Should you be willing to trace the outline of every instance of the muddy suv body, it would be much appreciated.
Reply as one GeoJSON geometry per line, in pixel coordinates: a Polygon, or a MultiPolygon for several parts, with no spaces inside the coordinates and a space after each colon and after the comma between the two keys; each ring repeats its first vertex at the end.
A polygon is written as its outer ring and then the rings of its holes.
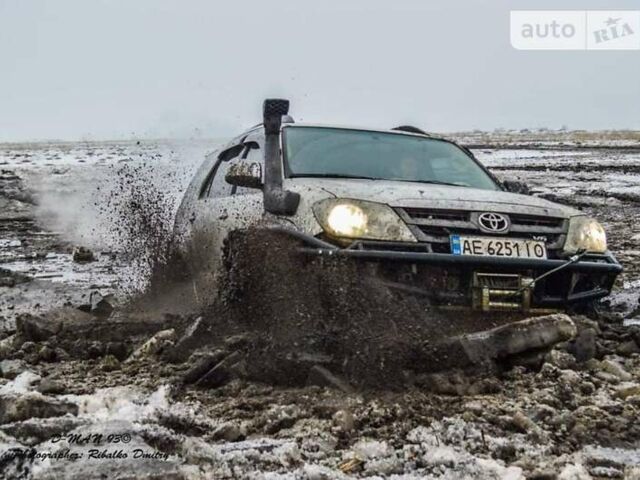
{"type": "MultiPolygon", "coordinates": [[[[348,257],[368,266],[366,271],[395,289],[428,298],[430,302],[447,307],[470,307],[483,310],[547,310],[607,296],[621,267],[606,247],[606,239],[601,226],[578,210],[529,195],[511,192],[478,162],[469,150],[448,140],[428,135],[415,129],[381,130],[324,126],[287,122],[288,101],[265,101],[265,122],[243,133],[206,158],[186,192],[176,219],[176,231],[193,264],[202,272],[213,274],[221,269],[225,243],[231,232],[255,227],[268,228],[295,239],[301,254],[319,257],[348,257]],[[412,157],[408,169],[403,163],[402,155],[412,157]]],[[[513,182],[511,188],[521,189],[523,185],[513,182]]]]}

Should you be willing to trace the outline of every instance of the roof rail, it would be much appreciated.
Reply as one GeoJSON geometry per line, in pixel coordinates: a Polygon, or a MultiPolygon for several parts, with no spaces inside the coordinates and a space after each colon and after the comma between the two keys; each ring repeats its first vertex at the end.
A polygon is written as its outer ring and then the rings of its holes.
{"type": "Polygon", "coordinates": [[[403,126],[398,126],[391,129],[391,130],[400,131],[417,134],[428,136],[430,136],[428,133],[421,129],[414,126],[406,125],[401,125],[403,126]]]}

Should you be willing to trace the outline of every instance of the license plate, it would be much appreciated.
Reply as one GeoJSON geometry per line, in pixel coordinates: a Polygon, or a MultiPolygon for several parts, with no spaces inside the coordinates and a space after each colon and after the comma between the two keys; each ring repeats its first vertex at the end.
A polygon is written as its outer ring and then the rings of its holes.
{"type": "Polygon", "coordinates": [[[545,243],[543,241],[522,239],[468,236],[451,235],[450,238],[451,246],[451,250],[454,255],[488,256],[498,257],[523,258],[546,259],[547,255],[545,243]]]}

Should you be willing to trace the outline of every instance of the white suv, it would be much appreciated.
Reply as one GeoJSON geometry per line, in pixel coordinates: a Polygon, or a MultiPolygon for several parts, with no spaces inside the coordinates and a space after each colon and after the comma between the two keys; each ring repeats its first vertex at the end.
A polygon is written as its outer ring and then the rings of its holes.
{"type": "Polygon", "coordinates": [[[273,229],[297,239],[300,253],[317,256],[343,256],[374,264],[376,273],[391,286],[427,296],[434,304],[488,310],[548,310],[607,296],[621,267],[606,247],[606,236],[600,223],[577,210],[536,197],[511,191],[522,191],[523,185],[517,182],[499,182],[466,148],[411,127],[381,130],[294,123],[288,115],[288,100],[265,100],[264,122],[235,138],[220,150],[208,155],[185,194],[175,224],[183,246],[201,271],[216,272],[220,268],[224,243],[230,232],[258,226],[273,229]]]}

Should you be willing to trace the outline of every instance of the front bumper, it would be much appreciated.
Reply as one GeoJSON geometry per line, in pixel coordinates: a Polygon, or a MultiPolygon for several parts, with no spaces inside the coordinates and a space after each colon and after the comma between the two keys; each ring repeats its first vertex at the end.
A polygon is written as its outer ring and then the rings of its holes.
{"type": "Polygon", "coordinates": [[[393,284],[430,296],[441,304],[467,306],[490,305],[491,299],[484,303],[478,303],[478,294],[485,297],[495,294],[511,297],[508,302],[492,302],[497,306],[512,308],[517,304],[521,309],[548,308],[558,308],[603,297],[609,294],[617,276],[623,269],[611,253],[586,255],[574,263],[564,259],[540,259],[464,256],[441,253],[432,253],[398,250],[402,247],[395,243],[392,249],[385,249],[382,242],[364,248],[362,243],[356,242],[354,247],[343,248],[297,231],[281,227],[275,228],[294,237],[304,244],[299,250],[306,255],[324,258],[350,258],[377,265],[377,273],[393,284]],[[529,282],[554,269],[559,269],[529,288],[522,288],[529,282]],[[508,290],[517,290],[517,296],[508,290]]]}

